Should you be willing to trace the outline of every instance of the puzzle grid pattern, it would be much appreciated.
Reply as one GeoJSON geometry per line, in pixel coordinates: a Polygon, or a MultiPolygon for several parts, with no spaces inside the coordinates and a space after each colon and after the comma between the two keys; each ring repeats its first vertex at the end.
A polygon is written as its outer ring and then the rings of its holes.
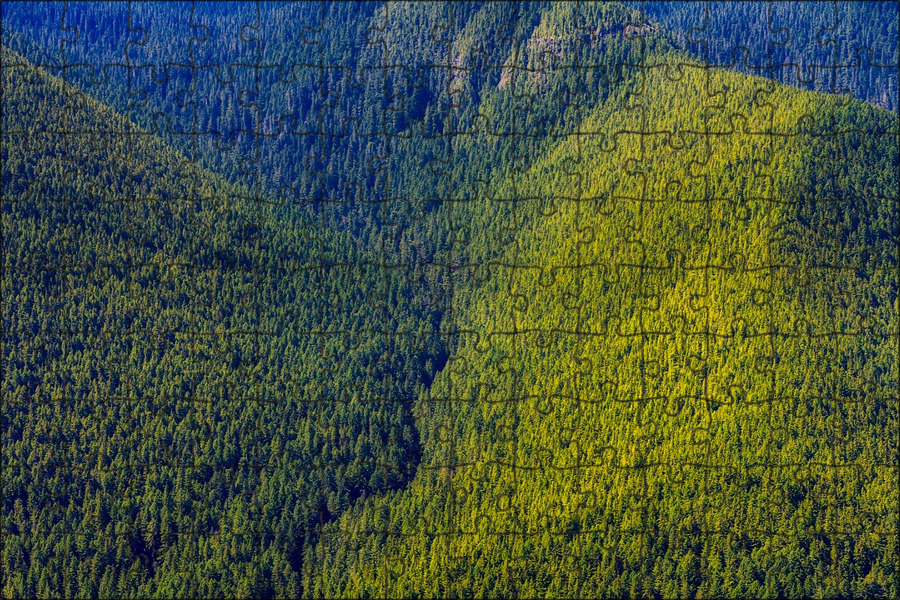
{"type": "MultiPolygon", "coordinates": [[[[690,70],[714,74],[707,63],[647,64],[591,63],[591,48],[602,48],[604,35],[574,7],[571,43],[516,41],[526,24],[513,21],[498,24],[494,35],[510,41],[515,62],[457,42],[472,36],[460,30],[451,4],[443,21],[418,24],[416,47],[426,47],[414,64],[399,48],[394,16],[408,7],[388,6],[381,26],[367,29],[361,67],[327,62],[336,45],[325,5],[289,26],[302,59],[288,64],[269,53],[265,7],[246,10],[241,26],[204,15],[204,4],[185,5],[179,22],[155,22],[153,5],[134,4],[122,9],[121,56],[101,64],[79,61],[93,38],[78,5],[63,10],[58,25],[59,55],[49,53],[44,69],[66,81],[91,81],[86,93],[104,99],[103,87],[117,80],[131,97],[133,112],[152,123],[148,130],[71,131],[67,126],[91,99],[71,94],[54,131],[3,131],[4,137],[22,136],[39,161],[44,149],[87,140],[99,147],[157,134],[185,155],[168,197],[133,197],[126,191],[140,188],[140,157],[122,155],[120,196],[98,188],[87,193],[98,202],[44,196],[47,206],[117,204],[127,224],[127,236],[105,256],[85,257],[78,245],[85,221],[76,220],[57,238],[58,254],[72,260],[49,265],[37,254],[28,265],[3,265],[6,284],[21,270],[56,272],[59,279],[88,287],[122,270],[146,297],[129,309],[136,314],[158,311],[152,330],[80,328],[89,308],[71,305],[63,285],[45,300],[49,326],[32,332],[3,330],[4,340],[27,338],[28,352],[65,354],[89,346],[103,347],[111,362],[96,366],[95,381],[115,381],[118,393],[97,399],[93,411],[119,404],[143,405],[153,414],[180,414],[195,404],[276,405],[287,394],[321,414],[375,386],[374,401],[400,401],[390,376],[392,347],[423,348],[430,343],[511,358],[527,347],[553,346],[565,337],[570,359],[583,363],[576,379],[564,390],[525,389],[522,373],[474,389],[463,382],[473,365],[449,352],[445,395],[427,401],[450,405],[443,427],[450,450],[427,467],[442,472],[472,472],[485,466],[453,452],[454,403],[510,403],[520,414],[553,403],[582,402],[581,379],[591,375],[591,347],[635,337],[643,346],[633,367],[642,377],[637,419],[655,420],[678,417],[685,399],[669,398],[654,376],[661,370],[681,369],[700,399],[761,405],[776,412],[783,389],[775,387],[779,346],[785,337],[808,336],[822,374],[839,398],[875,393],[896,404],[896,369],[893,389],[856,389],[852,373],[823,369],[845,349],[847,336],[897,337],[897,332],[873,323],[844,321],[853,301],[834,288],[831,323],[792,323],[773,313],[760,323],[729,312],[729,302],[716,294],[721,269],[741,270],[759,306],[767,306],[775,277],[796,278],[798,286],[827,282],[836,269],[882,270],[879,262],[847,263],[838,243],[821,249],[822,265],[807,270],[768,263],[768,255],[744,256],[732,248],[710,248],[699,231],[696,247],[645,248],[643,227],[661,226],[651,207],[622,226],[623,244],[635,248],[634,261],[608,264],[582,253],[593,237],[596,214],[612,220],[621,204],[663,206],[698,193],[701,203],[758,192],[766,202],[778,203],[771,155],[785,133],[767,99],[786,70],[840,92],[841,73],[867,61],[877,73],[897,77],[897,64],[828,38],[838,24],[822,23],[815,55],[794,63],[790,31],[779,26],[777,6],[732,56],[756,74],[758,109],[753,116],[730,115],[731,132],[708,129],[727,105],[728,92],[710,74],[707,98],[693,98],[700,129],[658,129],[641,104],[658,78],[677,83],[690,70]],[[457,151],[458,141],[479,135],[496,138],[497,156],[509,156],[511,178],[526,191],[532,158],[547,139],[577,140],[576,147],[599,143],[636,193],[613,198],[587,199],[590,174],[580,170],[593,159],[573,152],[556,195],[542,198],[550,218],[556,204],[584,203],[585,218],[565,234],[576,240],[570,264],[465,263],[465,245],[472,236],[462,204],[535,200],[503,197],[493,182],[470,178],[457,151]],[[615,122],[587,131],[580,121],[529,121],[530,88],[509,92],[513,118],[506,123],[468,112],[466,79],[473,73],[497,71],[512,91],[521,81],[569,70],[632,86],[615,122]],[[611,318],[591,324],[576,291],[553,288],[560,274],[591,268],[598,274],[579,280],[616,282],[619,270],[639,270],[640,289],[626,290],[621,303],[638,307],[638,330],[611,318]],[[496,302],[512,329],[477,330],[455,320],[455,286],[498,277],[508,281],[509,296],[496,302]],[[266,373],[270,345],[288,333],[320,343],[323,368],[310,388],[301,389],[294,375],[266,373]],[[727,339],[739,336],[756,349],[761,385],[751,391],[734,386],[732,399],[719,397],[715,362],[727,339]],[[340,211],[350,224],[381,215],[380,252],[342,255],[318,227],[340,211]],[[262,238],[264,215],[295,204],[317,216],[303,227],[302,239],[317,251],[275,255],[273,241],[262,238]],[[444,316],[437,327],[411,329],[401,322],[393,287],[422,285],[438,277],[447,285],[429,301],[444,316]],[[747,139],[749,182],[744,189],[715,190],[708,181],[722,135],[747,139]],[[677,152],[679,143],[706,137],[706,156],[687,165],[683,192],[672,192],[671,181],[655,181],[641,166],[653,152],[677,152]],[[178,389],[160,390],[136,379],[126,354],[138,351],[181,357],[185,374],[178,389]],[[142,236],[149,223],[126,216],[141,202],[157,206],[154,227],[185,226],[185,250],[180,256],[154,257],[142,236]],[[291,276],[318,276],[319,294],[276,307],[268,293],[267,278],[291,276]],[[515,288],[535,281],[572,313],[550,329],[532,326],[541,310],[515,288]],[[447,226],[449,243],[426,260],[405,262],[398,257],[415,255],[417,224],[427,216],[447,226]],[[362,366],[372,379],[338,386],[331,376],[345,368],[346,357],[375,337],[386,351],[362,366]],[[366,181],[342,181],[329,170],[329,157],[356,145],[371,177],[366,181]],[[202,198],[201,166],[236,174],[245,194],[202,198]],[[210,249],[206,245],[229,210],[249,217],[238,247],[210,249]],[[419,152],[417,177],[427,179],[436,197],[416,197],[389,176],[395,164],[413,165],[409,149],[419,152]],[[345,330],[330,319],[359,302],[383,317],[384,329],[345,330]],[[404,117],[417,111],[413,96],[439,82],[427,95],[446,111],[443,132],[426,131],[423,121],[404,117]],[[688,312],[659,314],[666,293],[689,280],[697,286],[688,312]],[[210,322],[218,292],[229,286],[241,290],[240,316],[210,322]],[[375,122],[354,116],[353,102],[361,96],[381,99],[383,118],[375,122]],[[215,210],[178,224],[167,207],[179,203],[213,205],[215,210]],[[221,118],[208,119],[200,102],[210,87],[222,90],[221,118]],[[301,304],[318,315],[318,328],[298,332],[292,314],[301,304]],[[288,156],[305,171],[306,188],[293,186],[298,172],[267,163],[271,156],[288,156]],[[672,360],[659,346],[678,333],[692,349],[672,360]],[[144,51],[157,38],[172,38],[167,55],[144,51]],[[255,353],[236,357],[235,345],[255,353]],[[653,399],[672,400],[662,409],[653,399]]],[[[826,130],[818,134],[828,157],[818,168],[839,171],[849,148],[897,144],[897,132],[826,130]]],[[[234,475],[234,467],[191,463],[191,448],[204,444],[202,425],[190,446],[161,448],[158,455],[128,462],[133,472],[156,463],[187,469],[210,468],[234,475]]],[[[780,468],[802,478],[806,470],[828,469],[836,482],[853,479],[857,465],[842,465],[837,443],[832,455],[788,465],[754,465],[764,476],[780,468]]],[[[262,472],[311,458],[274,454],[266,437],[242,449],[241,467],[262,472]]],[[[572,435],[542,457],[487,460],[516,478],[565,460],[572,435]]],[[[69,437],[50,428],[56,467],[88,468],[69,437]]],[[[689,33],[700,55],[722,57],[721,49],[704,48],[704,33],[717,5],[697,4],[697,26],[689,33]]],[[[37,384],[21,402],[49,404],[60,413],[85,390],[72,390],[72,397],[45,397],[37,384]]],[[[674,469],[724,469],[701,443],[691,464],[670,465],[674,469]]],[[[650,25],[636,22],[615,33],[640,49],[650,25]]],[[[250,504],[244,534],[272,535],[250,504]]],[[[857,534],[893,535],[890,526],[860,518],[857,534]]],[[[81,166],[61,151],[61,177],[75,176],[81,166]]],[[[896,454],[871,468],[896,479],[896,454]]],[[[517,244],[514,213],[497,244],[517,244]]],[[[591,90],[569,90],[559,103],[577,106],[591,90]]],[[[639,474],[630,480],[638,509],[647,490],[639,474]]],[[[4,232],[17,227],[16,214],[4,199],[4,232]]],[[[770,445],[791,433],[786,429],[767,432],[770,445]]],[[[864,220],[868,197],[851,204],[864,220]]],[[[321,435],[338,441],[341,434],[334,426],[321,435]]],[[[322,470],[324,463],[313,461],[300,470],[322,470]]],[[[3,65],[29,77],[26,66],[3,65]]],[[[43,194],[44,182],[34,182],[35,195],[43,194]]],[[[834,111],[846,102],[835,95],[834,111]]],[[[17,401],[3,398],[8,411],[17,401]]],[[[802,415],[791,426],[804,428],[802,415]]]]}

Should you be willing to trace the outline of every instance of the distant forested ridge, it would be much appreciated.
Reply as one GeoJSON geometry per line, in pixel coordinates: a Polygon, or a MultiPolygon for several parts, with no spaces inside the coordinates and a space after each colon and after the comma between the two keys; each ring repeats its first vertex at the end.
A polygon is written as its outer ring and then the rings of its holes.
{"type": "Polygon", "coordinates": [[[739,71],[773,79],[784,84],[830,93],[845,94],[896,111],[900,100],[900,8],[897,3],[870,0],[809,2],[791,1],[702,2],[690,1],[634,1],[625,3],[639,12],[643,7],[643,16],[648,22],[661,24],[671,35],[674,43],[708,64],[733,68],[739,71]]]}
{"type": "Polygon", "coordinates": [[[807,83],[759,67],[803,55],[799,70],[834,59],[857,41],[871,48],[872,64],[896,65],[896,7],[838,5],[839,25],[827,25],[835,5],[712,3],[701,46],[696,3],[97,3],[2,4],[2,597],[896,597],[900,591],[900,441],[898,143],[896,68],[872,66],[807,83]],[[744,39],[743,65],[725,60],[744,39]],[[773,27],[767,42],[752,32],[773,27]]]}

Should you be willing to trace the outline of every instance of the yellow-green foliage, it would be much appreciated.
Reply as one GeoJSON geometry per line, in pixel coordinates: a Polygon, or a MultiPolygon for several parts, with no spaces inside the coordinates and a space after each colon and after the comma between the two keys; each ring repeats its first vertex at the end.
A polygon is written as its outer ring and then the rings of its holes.
{"type": "Polygon", "coordinates": [[[496,249],[497,231],[512,231],[490,263],[472,262],[491,273],[482,284],[457,287],[452,309],[460,337],[447,365],[417,407],[425,454],[408,489],[358,504],[329,528],[308,571],[314,595],[537,597],[645,594],[676,596],[887,594],[896,587],[897,467],[897,205],[897,116],[837,97],[798,91],[758,78],[686,66],[675,71],[676,55],[648,57],[651,64],[579,125],[589,135],[570,136],[535,159],[527,171],[491,182],[487,197],[517,199],[481,220],[477,202],[459,211],[454,224],[467,229],[473,247],[496,249]]]}
{"type": "MultiPolygon", "coordinates": [[[[191,39],[198,61],[243,62],[250,43],[237,36],[158,35],[186,24],[181,7],[160,3],[154,20],[137,4],[132,17],[149,30],[138,45],[116,5],[90,4],[90,19],[70,4],[65,18],[86,35],[65,46],[75,67],[50,73],[5,48],[2,55],[3,143],[3,597],[546,597],[897,596],[898,116],[840,96],[811,93],[724,69],[709,69],[671,46],[669,31],[638,27],[639,15],[615,3],[426,3],[263,6],[261,61],[293,69],[240,70],[227,85],[211,70],[167,70],[166,86],[144,73],[93,72],[91,66],[131,59],[163,65],[191,39]],[[178,133],[193,112],[206,137],[178,133]],[[244,88],[252,85],[261,122],[255,122],[244,88]],[[239,135],[259,125],[265,136],[239,135]]],[[[5,5],[4,43],[56,49],[58,32],[33,22],[60,22],[51,4],[20,13],[5,5]]],[[[240,27],[258,8],[198,3],[198,21],[240,27]]]]}

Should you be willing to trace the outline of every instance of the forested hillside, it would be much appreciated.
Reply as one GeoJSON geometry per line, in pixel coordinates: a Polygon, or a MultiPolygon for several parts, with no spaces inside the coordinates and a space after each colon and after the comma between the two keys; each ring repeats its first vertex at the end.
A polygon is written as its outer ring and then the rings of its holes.
{"type": "Polygon", "coordinates": [[[492,248],[492,223],[515,224],[516,234],[489,264],[493,274],[480,285],[458,289],[454,301],[460,343],[419,408],[424,453],[418,476],[408,489],[357,505],[330,527],[316,556],[314,596],[585,597],[793,597],[892,596],[897,588],[897,222],[897,118],[879,111],[725,72],[709,80],[698,68],[672,83],[662,68],[648,73],[641,96],[643,128],[654,136],[621,135],[613,148],[607,136],[629,93],[616,94],[582,124],[598,137],[561,143],[531,166],[527,178],[496,179],[489,195],[522,200],[482,221],[476,211],[461,211],[460,221],[470,223],[474,247],[492,248]],[[721,104],[703,115],[690,103],[708,84],[728,90],[721,104]],[[730,133],[735,126],[772,130],[772,135],[740,136],[730,133]]]}
{"type": "MultiPolygon", "coordinates": [[[[686,41],[695,16],[674,4],[560,3],[131,3],[3,4],[2,110],[3,328],[3,597],[705,597],[896,596],[900,590],[898,390],[898,115],[864,102],[783,85],[784,77],[738,66],[709,70],[686,41]]],[[[852,82],[854,95],[876,102],[893,88],[889,70],[875,69],[852,82]]],[[[710,26],[720,49],[736,43],[740,28],[710,26]]],[[[889,49],[878,12],[864,34],[889,49]]],[[[799,29],[806,11],[781,15],[799,29]]]]}
{"type": "Polygon", "coordinates": [[[430,320],[439,290],[434,278],[415,282],[375,267],[386,258],[376,243],[365,249],[355,240],[378,231],[377,223],[363,224],[352,234],[321,228],[314,218],[261,200],[201,168],[113,112],[4,49],[3,58],[3,597],[146,596],[298,596],[304,548],[314,543],[317,526],[361,497],[403,485],[418,464],[419,438],[410,414],[411,399],[428,383],[447,353],[430,320]]]}
{"type": "Polygon", "coordinates": [[[809,2],[799,1],[751,1],[705,3],[699,0],[677,1],[632,1],[625,3],[642,13],[649,22],[661,24],[671,35],[675,45],[707,63],[773,79],[785,84],[824,92],[844,94],[896,111],[900,97],[900,26],[900,7],[897,3],[866,0],[809,2]]]}

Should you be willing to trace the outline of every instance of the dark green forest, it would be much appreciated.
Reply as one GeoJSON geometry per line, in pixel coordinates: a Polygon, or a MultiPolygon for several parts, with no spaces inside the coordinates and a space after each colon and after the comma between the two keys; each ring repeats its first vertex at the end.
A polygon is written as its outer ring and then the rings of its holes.
{"type": "Polygon", "coordinates": [[[900,298],[896,4],[638,3],[24,3],[2,4],[2,554],[0,592],[4,598],[595,597],[894,597],[900,594],[900,298]]]}

